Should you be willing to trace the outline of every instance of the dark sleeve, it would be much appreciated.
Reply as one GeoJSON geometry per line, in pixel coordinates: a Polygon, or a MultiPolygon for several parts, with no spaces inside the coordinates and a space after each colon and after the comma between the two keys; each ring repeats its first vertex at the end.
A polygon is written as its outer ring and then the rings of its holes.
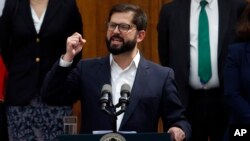
{"type": "Polygon", "coordinates": [[[182,129],[185,133],[186,137],[186,140],[189,140],[191,136],[191,127],[185,116],[185,111],[184,107],[181,102],[177,95],[178,95],[178,90],[177,90],[174,76],[174,72],[171,68],[169,72],[168,71],[168,76],[164,86],[163,99],[164,100],[162,105],[163,109],[163,116],[162,114],[163,119],[164,131],[167,132],[170,127],[178,127],[182,129]]]}
{"type": "Polygon", "coordinates": [[[224,71],[224,93],[225,97],[226,105],[229,109],[229,110],[238,121],[245,123],[250,123],[250,106],[249,101],[246,100],[242,95],[243,95],[241,87],[242,87],[242,79],[240,70],[241,68],[241,59],[242,55],[239,51],[240,46],[230,46],[229,49],[228,55],[225,66],[224,71]]]}
{"type": "MultiPolygon", "coordinates": [[[[78,53],[75,57],[71,66],[72,67],[60,67],[59,65],[59,61],[58,61],[54,64],[52,68],[47,74],[45,77],[41,92],[42,92],[43,101],[44,99],[48,104],[53,105],[70,105],[79,100],[80,91],[79,90],[79,73],[77,65],[81,59],[82,57],[82,53],[78,53]]],[[[64,4],[68,7],[70,7],[70,15],[69,13],[70,19],[67,27],[67,31],[68,37],[72,35],[73,33],[77,32],[83,35],[83,27],[81,15],[78,8],[76,1],[77,0],[64,0],[64,4]]]]}
{"type": "Polygon", "coordinates": [[[53,66],[51,70],[49,71],[45,77],[41,90],[42,97],[44,101],[51,105],[71,105],[76,102],[79,98],[80,94],[80,69],[79,71],[80,61],[76,68],[70,67],[63,67],[59,66],[59,61],[57,61],[53,66]]]}
{"type": "Polygon", "coordinates": [[[169,33],[168,27],[168,23],[169,17],[167,15],[169,11],[168,10],[169,5],[167,4],[165,4],[161,9],[159,17],[158,26],[157,24],[158,38],[158,51],[160,62],[163,66],[168,66],[168,50],[169,44],[168,31],[169,33]]]}

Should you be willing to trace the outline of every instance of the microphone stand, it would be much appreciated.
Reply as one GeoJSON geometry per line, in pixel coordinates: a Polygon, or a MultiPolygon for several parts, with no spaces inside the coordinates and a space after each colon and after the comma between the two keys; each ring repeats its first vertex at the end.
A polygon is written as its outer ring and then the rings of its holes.
{"type": "Polygon", "coordinates": [[[112,127],[113,133],[117,133],[117,122],[116,124],[117,118],[116,109],[114,105],[111,103],[110,102],[109,107],[112,108],[108,110],[106,107],[106,106],[101,108],[101,110],[102,110],[107,114],[112,117],[112,127]]]}
{"type": "Polygon", "coordinates": [[[121,87],[121,96],[118,103],[115,106],[112,101],[111,99],[110,101],[110,95],[112,90],[110,85],[105,84],[102,89],[102,98],[101,96],[100,101],[102,105],[101,109],[106,113],[111,116],[112,116],[113,132],[116,133],[117,133],[117,116],[118,116],[123,113],[124,113],[126,109],[129,102],[129,97],[131,89],[129,85],[127,84],[123,84],[121,87]],[[116,111],[116,107],[117,108],[120,107],[122,108],[118,111],[116,111]],[[108,106],[108,110],[107,108],[108,106]]]}
{"type": "Polygon", "coordinates": [[[113,129],[112,129],[114,133],[117,133],[117,116],[118,116],[123,113],[124,113],[125,110],[122,110],[122,109],[118,111],[116,111],[116,108],[120,107],[120,104],[115,105],[115,106],[112,104],[110,104],[110,105],[112,112],[109,111],[106,107],[102,108],[103,111],[109,115],[112,116],[112,121],[113,129]]]}
{"type": "Polygon", "coordinates": [[[112,117],[113,127],[113,133],[117,133],[117,121],[116,108],[113,107],[113,111],[114,109],[112,117]]]}

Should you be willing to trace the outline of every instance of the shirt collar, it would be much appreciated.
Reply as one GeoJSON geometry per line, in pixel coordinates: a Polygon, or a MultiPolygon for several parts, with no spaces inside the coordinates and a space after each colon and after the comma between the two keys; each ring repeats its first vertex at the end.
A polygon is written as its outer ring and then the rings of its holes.
{"type": "MultiPolygon", "coordinates": [[[[133,59],[129,66],[130,67],[133,63],[137,69],[139,64],[140,59],[140,55],[139,50],[136,55],[133,59]]],[[[114,55],[110,54],[110,65],[111,65],[115,62],[113,58],[113,56],[114,55]]]]}
{"type": "MultiPolygon", "coordinates": [[[[206,0],[208,3],[209,4],[215,0],[206,0]]],[[[194,0],[198,3],[200,3],[201,0],[194,0]]]]}
{"type": "MultiPolygon", "coordinates": [[[[213,3],[215,0],[206,0],[208,3],[207,7],[211,8],[213,7],[211,7],[213,3]]],[[[200,1],[202,0],[194,0],[196,4],[200,7],[200,1]]]]}

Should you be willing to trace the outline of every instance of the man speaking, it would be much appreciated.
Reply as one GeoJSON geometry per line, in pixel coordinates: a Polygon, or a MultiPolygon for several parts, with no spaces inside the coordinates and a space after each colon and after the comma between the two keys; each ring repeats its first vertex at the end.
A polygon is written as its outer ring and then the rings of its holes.
{"type": "MultiPolygon", "coordinates": [[[[110,54],[105,57],[83,60],[79,62],[77,68],[71,68],[70,65],[75,55],[81,51],[86,41],[80,34],[76,33],[71,36],[67,39],[67,45],[66,52],[55,64],[52,69],[47,75],[44,82],[43,93],[44,100],[51,104],[71,104],[81,99],[82,109],[82,123],[80,133],[93,133],[94,131],[109,130],[113,130],[112,117],[103,112],[99,99],[102,97],[101,90],[104,84],[109,84],[111,87],[108,93],[104,95],[104,98],[110,95],[114,105],[119,103],[121,88],[122,84],[128,84],[131,89],[129,96],[129,103],[124,113],[118,115],[116,123],[118,131],[134,131],[138,133],[153,132],[157,132],[158,121],[160,117],[162,118],[164,131],[170,133],[171,137],[176,141],[189,140],[191,133],[191,128],[184,115],[184,109],[179,99],[174,78],[174,73],[172,69],[158,65],[145,59],[140,52],[138,47],[138,43],[142,42],[146,34],[147,18],[144,12],[138,6],[127,4],[118,4],[113,7],[110,12],[107,21],[107,29],[106,40],[107,48],[110,54]]],[[[123,100],[127,99],[128,94],[122,94],[123,100]]]]}

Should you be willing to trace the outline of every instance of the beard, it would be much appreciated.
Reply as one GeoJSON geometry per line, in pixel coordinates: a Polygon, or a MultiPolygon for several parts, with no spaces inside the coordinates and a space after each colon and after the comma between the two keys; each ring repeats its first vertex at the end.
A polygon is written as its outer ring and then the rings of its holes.
{"type": "Polygon", "coordinates": [[[135,47],[136,43],[136,36],[134,39],[124,42],[124,39],[122,38],[118,35],[113,35],[115,36],[110,37],[110,39],[106,38],[106,42],[107,48],[110,53],[114,55],[118,55],[123,53],[132,51],[135,47]],[[111,45],[111,41],[114,37],[117,38],[122,41],[122,45],[111,45]]]}

